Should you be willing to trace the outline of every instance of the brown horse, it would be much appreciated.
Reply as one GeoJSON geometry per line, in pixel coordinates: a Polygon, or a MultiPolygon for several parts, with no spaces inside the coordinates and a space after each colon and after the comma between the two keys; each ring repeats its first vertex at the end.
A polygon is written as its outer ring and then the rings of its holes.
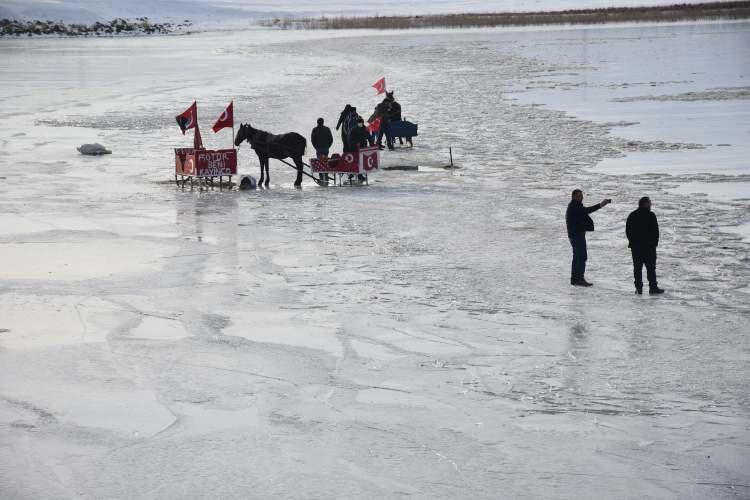
{"type": "Polygon", "coordinates": [[[239,146],[244,141],[248,141],[257,154],[260,164],[261,172],[258,184],[268,186],[270,181],[269,164],[269,158],[283,160],[290,157],[297,168],[297,175],[294,185],[299,188],[302,182],[303,168],[303,158],[306,147],[306,139],[301,135],[294,132],[277,135],[253,128],[250,124],[241,124],[234,141],[235,146],[239,146]]]}

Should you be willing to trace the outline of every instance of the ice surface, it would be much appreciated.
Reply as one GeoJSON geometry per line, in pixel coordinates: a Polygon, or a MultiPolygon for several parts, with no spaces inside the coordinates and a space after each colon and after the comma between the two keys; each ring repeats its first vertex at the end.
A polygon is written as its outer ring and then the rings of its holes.
{"type": "MultiPolygon", "coordinates": [[[[633,89],[632,95],[674,95],[738,84],[745,72],[750,23],[584,29],[429,31],[398,33],[225,32],[186,37],[100,40],[0,40],[0,207],[0,258],[0,498],[386,498],[747,499],[750,462],[748,379],[750,296],[746,200],[701,196],[709,184],[745,185],[748,171],[720,155],[747,147],[747,101],[612,101],[631,92],[605,86],[612,82],[662,82],[656,90],[633,89]],[[332,124],[347,101],[366,111],[378,101],[369,85],[384,74],[420,133],[415,148],[382,155],[386,165],[445,166],[450,144],[459,170],[382,171],[367,188],[318,188],[308,181],[295,191],[291,169],[272,161],[270,189],[245,192],[174,188],[173,148],[191,144],[175,127],[174,116],[197,98],[204,139],[210,147],[229,146],[231,133],[210,134],[209,126],[232,98],[237,119],[272,131],[309,133],[319,115],[332,124]],[[623,222],[641,195],[651,194],[662,230],[658,267],[665,297],[634,296],[623,222]],[[616,202],[594,215],[588,276],[596,285],[587,291],[568,286],[570,250],[564,232],[563,211],[573,187],[584,189],[588,201],[611,196],[616,202]],[[638,155],[688,160],[699,155],[708,168],[684,173],[646,168],[637,174],[600,171],[606,158],[645,166],[638,155]],[[98,158],[82,157],[73,147],[97,140],[118,153],[98,158]],[[710,64],[712,78],[673,75],[694,57],[694,72],[710,64]],[[666,109],[693,118],[657,120],[666,109]]],[[[258,175],[257,160],[248,146],[239,151],[241,173],[258,175]]]]}
{"type": "Polygon", "coordinates": [[[722,201],[741,200],[750,201],[750,183],[746,182],[691,182],[679,186],[674,190],[679,193],[705,195],[710,199],[722,201]]]}

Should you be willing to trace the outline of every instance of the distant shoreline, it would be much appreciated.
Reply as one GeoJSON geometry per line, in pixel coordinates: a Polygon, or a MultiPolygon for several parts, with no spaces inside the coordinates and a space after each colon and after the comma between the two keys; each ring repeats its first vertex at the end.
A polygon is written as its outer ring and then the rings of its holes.
{"type": "MultiPolygon", "coordinates": [[[[615,7],[595,9],[580,9],[557,11],[438,14],[403,16],[278,17],[249,21],[247,27],[233,26],[229,31],[236,31],[253,27],[286,30],[356,30],[362,29],[379,30],[433,28],[464,28],[583,25],[642,22],[646,23],[698,21],[733,21],[750,19],[750,0],[741,1],[709,2],[694,4],[676,4],[646,7],[615,7]]],[[[96,22],[91,24],[44,20],[0,19],[0,38],[34,37],[38,36],[55,37],[92,37],[143,36],[178,34],[185,35],[213,29],[200,29],[200,20],[185,20],[181,22],[153,22],[145,17],[131,19],[117,18],[107,22],[96,22]]]]}
{"type": "Polygon", "coordinates": [[[74,23],[65,23],[61,21],[39,20],[28,20],[0,19],[0,38],[13,37],[55,36],[60,37],[105,37],[155,35],[163,35],[182,32],[192,26],[192,22],[188,19],[181,23],[166,22],[162,23],[154,23],[144,16],[133,20],[118,18],[105,23],[97,22],[92,24],[74,23]]]}
{"type": "Polygon", "coordinates": [[[616,7],[596,9],[583,9],[556,11],[446,14],[402,16],[334,17],[302,18],[278,18],[261,20],[258,24],[264,27],[280,29],[325,30],[368,29],[381,30],[392,29],[446,28],[506,27],[521,26],[579,24],[597,24],[631,22],[668,22],[714,20],[735,20],[750,19],[750,1],[729,1],[692,4],[677,4],[649,7],[616,7]]]}

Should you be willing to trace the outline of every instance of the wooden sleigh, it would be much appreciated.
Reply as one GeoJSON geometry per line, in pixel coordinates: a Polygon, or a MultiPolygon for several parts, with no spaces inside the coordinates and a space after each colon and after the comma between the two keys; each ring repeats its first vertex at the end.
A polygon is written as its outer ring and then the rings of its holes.
{"type": "Polygon", "coordinates": [[[309,162],[312,174],[327,174],[333,176],[338,185],[342,185],[345,175],[351,184],[357,175],[357,180],[368,184],[368,174],[373,172],[379,170],[379,160],[380,150],[376,145],[370,147],[358,148],[356,152],[345,152],[341,154],[334,153],[331,157],[311,158],[309,162]]]}

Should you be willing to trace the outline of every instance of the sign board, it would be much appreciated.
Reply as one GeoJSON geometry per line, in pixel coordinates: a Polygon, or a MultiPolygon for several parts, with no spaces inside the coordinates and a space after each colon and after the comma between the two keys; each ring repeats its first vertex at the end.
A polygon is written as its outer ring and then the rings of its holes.
{"type": "Polygon", "coordinates": [[[207,177],[230,176],[237,175],[237,149],[211,150],[187,148],[177,148],[175,151],[175,174],[196,177],[207,177]]]}

